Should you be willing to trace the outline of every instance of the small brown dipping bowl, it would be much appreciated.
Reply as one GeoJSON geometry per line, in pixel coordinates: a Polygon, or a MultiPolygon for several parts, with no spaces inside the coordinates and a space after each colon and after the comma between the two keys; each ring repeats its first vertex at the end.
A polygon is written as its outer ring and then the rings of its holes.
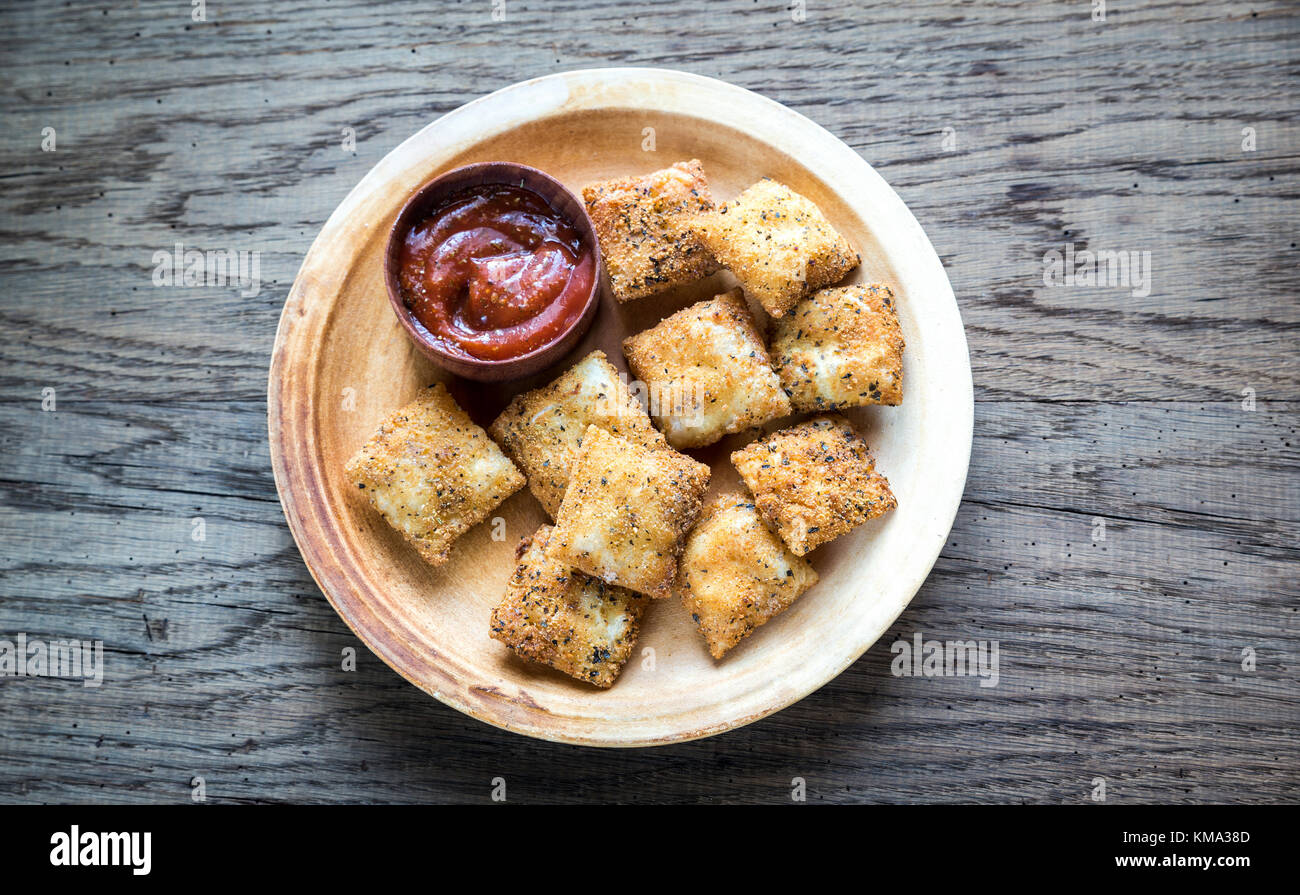
{"type": "Polygon", "coordinates": [[[601,253],[593,225],[581,200],[556,180],[538,169],[510,162],[485,162],[459,167],[444,173],[425,183],[410,198],[397,216],[389,235],[384,267],[386,286],[392,309],[417,348],[438,367],[457,376],[477,381],[498,382],[525,377],[539,372],[555,363],[571,350],[588,330],[597,310],[602,278],[601,253]],[[464,190],[488,184],[505,184],[523,187],[536,193],[574,226],[593,254],[595,276],[582,311],[573,324],[550,342],[525,354],[510,359],[481,359],[449,351],[436,341],[415,318],[404,302],[398,276],[403,243],[409,230],[433,213],[452,196],[464,190]]]}

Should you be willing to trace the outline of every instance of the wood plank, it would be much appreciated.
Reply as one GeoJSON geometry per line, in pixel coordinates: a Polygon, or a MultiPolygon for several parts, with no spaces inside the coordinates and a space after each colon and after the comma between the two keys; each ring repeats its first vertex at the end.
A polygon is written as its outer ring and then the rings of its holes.
{"type": "Polygon", "coordinates": [[[1094,775],[1106,776],[1112,799],[1215,801],[1284,798],[1297,782],[1295,624],[1298,519],[1283,497],[1297,485],[1296,467],[1270,469],[1287,418],[1202,405],[1047,405],[1032,405],[1026,431],[1024,406],[980,405],[970,489],[944,556],[911,607],[868,655],[828,687],[771,719],[721,738],[648,752],[612,753],[524,743],[443,708],[405,683],[359,645],[320,596],[303,568],[258,468],[263,435],[243,407],[113,406],[116,427],[71,403],[54,414],[0,407],[0,431],[26,436],[58,417],[59,435],[32,440],[67,446],[63,452],[5,449],[34,490],[7,480],[0,535],[17,550],[5,562],[0,631],[25,630],[33,637],[93,636],[107,643],[109,676],[99,691],[60,681],[0,681],[13,717],[26,720],[0,734],[0,791],[25,800],[96,798],[149,801],[187,798],[190,775],[207,777],[210,799],[232,801],[487,799],[491,777],[504,773],[520,801],[787,799],[791,776],[805,776],[813,799],[832,801],[1084,801],[1094,775]],[[919,632],[929,639],[997,639],[1002,662],[999,686],[981,690],[973,679],[891,677],[889,645],[919,632]],[[1092,542],[1093,516],[1121,502],[1125,459],[1171,453],[1152,474],[1171,477],[1107,520],[1105,542],[1092,542]],[[1233,492],[1244,504],[1290,508],[1291,515],[1227,518],[1222,505],[1201,506],[1199,494],[1233,492]],[[358,671],[338,670],[343,647],[359,648],[358,671]],[[249,469],[235,478],[221,461],[246,453],[249,469]],[[1061,464],[1090,457],[1087,477],[1071,477],[1061,464]],[[114,504],[78,500],[108,487],[120,496],[114,504]],[[1241,671],[1241,648],[1256,650],[1258,671],[1241,671]],[[194,515],[206,519],[206,541],[189,539],[194,515]],[[462,756],[454,767],[427,759],[455,749],[462,756]]]}
{"type": "Polygon", "coordinates": [[[506,776],[510,801],[788,801],[791,777],[805,777],[810,801],[1087,801],[1093,776],[1106,777],[1110,801],[1293,801],[1300,780],[1296,558],[1300,400],[1296,64],[1300,17],[1288,2],[1110,3],[1107,23],[1091,22],[1089,4],[814,3],[798,25],[784,2],[509,3],[506,22],[492,22],[489,4],[210,3],[208,23],[191,23],[186,4],[146,0],[127,6],[6,4],[1,11],[0,270],[0,450],[0,635],[103,638],[110,676],[98,691],[66,681],[0,679],[0,801],[186,801],[199,773],[212,801],[487,801],[493,776],[506,776]],[[855,147],[901,193],[943,257],[966,321],[977,392],[976,440],[967,494],[943,558],[895,629],[834,683],[772,718],[723,737],[662,749],[608,754],[526,741],[459,716],[409,686],[357,643],[311,582],[283,523],[265,450],[265,379],[276,319],[302,257],[326,217],[372,165],[430,119],[497,87],[557,69],[652,64],[723,78],[791,105],[855,147]],[[891,676],[889,644],[913,635],[1000,641],[1001,682],[891,676]],[[180,241],[190,248],[259,251],[261,290],[154,288],[152,255],[180,241]],[[1043,256],[1065,246],[1151,252],[1152,290],[1044,286],[1043,256]],[[340,650],[358,648],[357,671],[339,670],[340,650]],[[58,152],[39,151],[45,126],[57,128],[58,152]],[[43,388],[56,388],[58,411],[40,412],[43,388]],[[343,127],[356,130],[356,153],[341,149],[343,127]],[[204,518],[206,541],[191,541],[192,518],[204,518]],[[1242,151],[1242,128],[1255,128],[1256,150],[1242,151]],[[1257,411],[1241,409],[1242,389],[1255,390],[1257,411]],[[1256,650],[1257,670],[1241,669],[1244,647],[1256,650]]]}
{"type": "Polygon", "coordinates": [[[1300,400],[1297,333],[1295,221],[1297,126],[1289,92],[1275,73],[1300,29],[1281,3],[1184,17],[1173,28],[1165,5],[1113,10],[1106,24],[1093,25],[1084,7],[1017,4],[954,15],[945,5],[814,4],[812,21],[796,26],[783,8],[733,2],[694,7],[569,4],[549,12],[520,7],[506,23],[493,23],[484,4],[461,4],[439,12],[426,39],[391,40],[392,22],[426,14],[418,4],[385,12],[338,6],[323,20],[300,5],[269,15],[253,4],[226,4],[202,27],[161,2],[99,16],[85,29],[86,7],[14,11],[5,47],[10,90],[0,100],[10,126],[0,137],[7,182],[0,209],[8,224],[0,264],[18,301],[4,307],[0,321],[15,336],[3,346],[0,397],[24,397],[31,382],[52,381],[98,396],[140,398],[158,391],[177,399],[257,399],[276,316],[306,247],[334,206],[381,155],[433,117],[496,87],[561,66],[605,64],[614,41],[618,63],[675,65],[752,87],[809,115],[857,148],[895,185],[925,226],[948,266],[968,323],[978,394],[985,400],[1128,399],[1228,400],[1248,385],[1273,400],[1300,400]],[[234,290],[154,288],[152,256],[179,240],[189,247],[259,251],[264,289],[249,299],[234,290]],[[1043,286],[1043,255],[1069,241],[1081,248],[1152,252],[1152,290],[1142,299],[1123,289],[1043,286]],[[36,152],[44,125],[59,131],[59,152],[36,152]],[[1241,151],[1243,126],[1257,129],[1257,150],[1241,151]],[[342,151],[342,128],[357,132],[356,154],[342,151]],[[827,34],[854,53],[826,52],[827,34]],[[956,148],[942,149],[944,127],[954,128],[956,148]],[[503,57],[501,39],[519,48],[503,57]]]}

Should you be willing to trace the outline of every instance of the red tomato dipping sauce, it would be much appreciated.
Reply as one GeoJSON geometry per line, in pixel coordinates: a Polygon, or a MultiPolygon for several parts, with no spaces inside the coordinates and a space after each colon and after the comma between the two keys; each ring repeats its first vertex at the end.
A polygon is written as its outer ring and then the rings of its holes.
{"type": "Polygon", "coordinates": [[[486,184],[458,192],[407,232],[401,249],[398,276],[402,300],[417,322],[449,351],[489,360],[516,358],[543,347],[564,333],[582,314],[596,272],[593,252],[570,222],[533,191],[516,185],[486,184]]]}

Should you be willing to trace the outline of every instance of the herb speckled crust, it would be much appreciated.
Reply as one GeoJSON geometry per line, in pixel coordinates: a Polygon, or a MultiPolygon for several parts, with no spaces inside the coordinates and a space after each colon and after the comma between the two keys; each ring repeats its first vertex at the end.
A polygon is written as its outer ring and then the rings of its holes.
{"type": "Polygon", "coordinates": [[[670,595],[683,540],[698,516],[710,477],[710,467],[671,450],[649,450],[592,426],[586,431],[552,535],[556,556],[573,567],[604,580],[659,599],[670,595]]]}
{"type": "Polygon", "coordinates": [[[372,437],[346,464],[346,475],[368,494],[371,504],[406,538],[425,560],[436,566],[447,562],[451,542],[486,517],[508,497],[524,485],[524,477],[480,426],[475,425],[441,384],[422,390],[416,398],[386,419],[372,437]]]}
{"type": "Polygon", "coordinates": [[[897,503],[884,476],[874,472],[874,460],[867,446],[841,415],[823,415],[786,429],[780,430],[733,453],[730,458],[754,497],[756,508],[796,555],[801,556],[862,524],[895,508],[897,503]]]}
{"type": "Polygon", "coordinates": [[[642,176],[621,178],[587,185],[582,194],[598,238],[613,292],[619,302],[636,300],[709,276],[717,270],[719,265],[689,229],[694,216],[715,208],[700,160],[692,159],[642,176]]]}
{"type": "Polygon", "coordinates": [[[648,598],[589,576],[558,560],[548,546],[553,529],[545,524],[518,545],[518,565],[508,584],[503,601],[492,612],[489,634],[523,658],[538,662],[601,688],[611,687],[629,657],[638,637],[640,620],[648,598]]]}
{"type": "Polygon", "coordinates": [[[652,328],[623,340],[624,353],[634,375],[649,386],[652,414],[673,448],[696,448],[711,444],[728,434],[748,429],[791,413],[791,406],[773,369],[761,335],[739,288],[693,305],[675,313],[652,328]]]}
{"type": "Polygon", "coordinates": [[[799,304],[788,314],[772,323],[771,353],[783,388],[798,411],[825,411],[872,404],[897,405],[902,402],[902,357],[904,345],[891,288],[881,283],[820,290],[799,304]]]}
{"type": "Polygon", "coordinates": [[[810,291],[838,282],[861,261],[849,242],[833,228],[814,203],[778,182],[764,178],[731,202],[698,217],[692,228],[706,248],[737,277],[747,294],[757,299],[769,315],[780,318],[810,291]]]}
{"type": "Polygon", "coordinates": [[[568,483],[570,470],[588,425],[594,425],[651,449],[668,448],[662,434],[655,428],[642,405],[630,393],[626,383],[604,353],[596,349],[550,384],[517,396],[489,427],[489,433],[525,473],[530,489],[552,519],[556,517],[568,483]]]}
{"type": "Polygon", "coordinates": [[[783,611],[819,579],[809,562],[797,556],[764,524],[748,494],[726,493],[709,502],[688,538],[681,561],[676,590],[705,640],[711,656],[718,659],[757,628],[783,611]]]}

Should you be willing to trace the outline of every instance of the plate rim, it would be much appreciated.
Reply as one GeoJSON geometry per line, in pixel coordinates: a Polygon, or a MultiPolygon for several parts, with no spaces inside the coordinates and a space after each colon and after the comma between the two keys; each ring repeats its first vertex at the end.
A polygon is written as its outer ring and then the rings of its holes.
{"type": "MultiPolygon", "coordinates": [[[[860,154],[833,134],[800,113],[765,96],[726,81],[677,70],[651,67],[586,68],[557,72],[513,83],[455,108],[417,130],[379,160],[344,197],[321,228],[307,252],[287,296],[277,325],[268,377],[268,438],[277,495],[296,546],[315,583],[344,623],[376,655],[403,678],[446,705],[494,727],[537,739],[583,746],[633,748],[686,742],[740,728],[791,706],[835,679],[879,641],[919,592],[941,554],[963,499],[973,439],[974,410],[973,379],[964,324],[946,271],[932,243],[902,198],[860,154]],[[431,669],[451,686],[443,688],[408,674],[408,665],[419,658],[400,643],[401,635],[361,597],[356,607],[336,597],[332,587],[347,588],[351,583],[328,566],[305,531],[313,520],[322,533],[332,517],[319,506],[304,507],[289,491],[294,481],[283,439],[286,349],[295,314],[304,316],[304,274],[370,184],[401,162],[436,129],[465,128],[483,106],[529,91],[548,93],[553,86],[562,87],[563,100],[498,125],[497,133],[562,110],[576,87],[598,87],[618,82],[675,82],[736,95],[752,106],[756,101],[813,136],[879,188],[897,207],[891,226],[902,225],[938,278],[929,277],[944,290],[937,301],[954,315],[956,328],[950,335],[960,343],[959,381],[945,384],[959,392],[954,398],[963,418],[956,421],[960,443],[960,475],[953,475],[946,503],[934,521],[943,531],[930,555],[916,570],[911,591],[883,625],[866,642],[856,646],[821,679],[802,682],[793,695],[780,694],[758,711],[662,737],[623,738],[551,731],[537,725],[513,723],[508,715],[524,706],[519,699],[494,687],[479,688],[502,703],[473,704],[455,689],[463,684],[444,668],[420,661],[420,669],[431,669]],[[375,623],[388,630],[389,638],[376,637],[375,623]]],[[[313,391],[307,391],[304,433],[312,437],[316,417],[313,391]]],[[[318,465],[292,471],[321,479],[318,465]]],[[[610,105],[586,105],[578,108],[628,108],[610,105]]],[[[801,165],[817,170],[796,155],[801,165]]]]}

